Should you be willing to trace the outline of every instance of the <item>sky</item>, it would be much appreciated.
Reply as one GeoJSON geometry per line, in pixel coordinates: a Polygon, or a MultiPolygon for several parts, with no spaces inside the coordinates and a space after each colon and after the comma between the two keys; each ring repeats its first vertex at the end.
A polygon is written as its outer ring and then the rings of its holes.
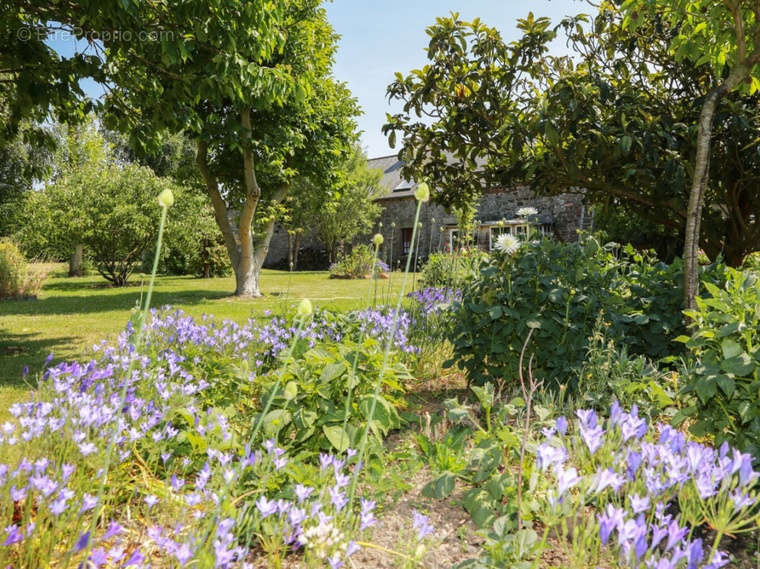
{"type": "MultiPolygon", "coordinates": [[[[497,28],[506,42],[518,39],[520,35],[515,23],[532,11],[535,17],[547,16],[556,24],[565,16],[589,11],[589,4],[582,0],[333,0],[325,4],[330,23],[341,37],[335,59],[334,74],[337,79],[346,82],[364,112],[357,120],[361,132],[361,143],[370,158],[395,154],[399,148],[391,149],[381,131],[387,113],[401,110],[397,101],[392,107],[386,99],[386,88],[393,81],[395,72],[406,74],[425,65],[425,49],[429,40],[424,30],[435,22],[436,17],[458,12],[461,18],[468,21],[478,17],[487,25],[497,28]]],[[[67,36],[50,42],[52,47],[64,56],[69,56],[77,47],[81,50],[85,44],[67,36]]],[[[90,96],[97,98],[103,95],[103,87],[86,78],[81,85],[90,96]]],[[[556,53],[565,53],[563,42],[557,39],[552,50],[556,53]]]]}
{"type": "MultiPolygon", "coordinates": [[[[362,144],[370,158],[395,154],[399,148],[391,149],[381,131],[387,113],[401,108],[397,102],[391,107],[385,96],[387,86],[393,81],[395,71],[405,74],[426,64],[425,49],[429,40],[425,30],[440,16],[446,16],[454,10],[466,21],[479,17],[484,24],[497,28],[506,42],[518,39],[520,35],[515,23],[532,11],[535,17],[547,16],[556,24],[565,16],[589,11],[589,5],[581,0],[334,0],[326,5],[328,17],[335,30],[341,37],[334,67],[335,78],[346,82],[362,108],[364,114],[358,119],[362,144]]],[[[564,52],[562,43],[557,41],[552,51],[564,52]]]]}

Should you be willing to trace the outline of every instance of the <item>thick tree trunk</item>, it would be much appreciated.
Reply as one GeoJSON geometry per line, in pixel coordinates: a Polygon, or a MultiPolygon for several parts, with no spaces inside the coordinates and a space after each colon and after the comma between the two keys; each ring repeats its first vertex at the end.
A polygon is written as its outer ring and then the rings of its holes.
{"type": "Polygon", "coordinates": [[[684,249],[683,255],[684,261],[684,307],[692,309],[696,307],[695,299],[698,293],[698,250],[700,239],[700,231],[701,217],[704,193],[709,179],[709,161],[713,119],[717,105],[722,96],[734,89],[744,78],[749,70],[746,66],[738,65],[733,68],[724,82],[712,89],[705,99],[700,114],[694,172],[686,214],[686,223],[684,249]]]}
{"type": "Polygon", "coordinates": [[[80,277],[84,275],[83,258],[83,244],[77,244],[75,247],[73,252],[70,257],[69,264],[69,268],[68,277],[80,277]]]}
{"type": "MultiPolygon", "coordinates": [[[[253,168],[253,155],[248,145],[243,151],[244,163],[244,182],[246,190],[246,199],[239,215],[237,225],[233,222],[233,218],[219,190],[219,183],[208,166],[207,147],[205,141],[199,141],[196,160],[206,185],[206,189],[211,199],[214,210],[215,219],[223,235],[226,247],[236,279],[235,295],[242,297],[260,297],[260,272],[267,255],[271,238],[274,230],[274,219],[268,222],[254,245],[252,223],[261,194],[253,168]]],[[[288,187],[283,185],[272,196],[271,203],[278,203],[287,195],[288,187]]],[[[250,112],[242,111],[242,123],[250,135],[250,112]]]]}

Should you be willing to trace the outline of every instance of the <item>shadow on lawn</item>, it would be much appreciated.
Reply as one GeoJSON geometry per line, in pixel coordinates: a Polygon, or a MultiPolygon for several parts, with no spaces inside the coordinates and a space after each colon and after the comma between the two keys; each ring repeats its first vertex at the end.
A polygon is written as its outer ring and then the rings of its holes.
{"type": "MultiPolygon", "coordinates": [[[[75,338],[63,336],[52,338],[39,339],[36,333],[14,333],[4,329],[0,329],[0,385],[9,386],[22,386],[25,382],[34,384],[37,376],[41,375],[46,358],[51,352],[55,356],[56,348],[70,346],[75,338]],[[25,379],[23,376],[24,366],[28,366],[29,374],[25,379]]],[[[56,357],[54,361],[59,361],[61,357],[56,357]]]]}
{"type": "MultiPolygon", "coordinates": [[[[0,305],[0,315],[63,315],[124,310],[127,311],[135,307],[145,294],[145,289],[128,287],[123,289],[110,289],[104,293],[104,289],[93,288],[87,289],[85,283],[70,290],[82,290],[82,294],[76,295],[57,296],[35,300],[5,301],[0,305]]],[[[184,290],[180,292],[154,290],[151,304],[155,307],[160,307],[166,305],[190,305],[232,296],[229,292],[209,290],[184,290]]]]}

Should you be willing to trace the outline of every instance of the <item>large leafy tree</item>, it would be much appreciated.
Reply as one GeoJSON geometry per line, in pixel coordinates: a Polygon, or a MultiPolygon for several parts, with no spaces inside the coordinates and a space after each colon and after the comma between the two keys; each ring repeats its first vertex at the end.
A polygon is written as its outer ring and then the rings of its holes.
{"type": "Polygon", "coordinates": [[[73,123],[82,121],[97,104],[87,96],[79,81],[86,76],[101,82],[105,80],[104,59],[98,51],[100,38],[113,36],[134,28],[134,16],[137,6],[136,2],[103,3],[98,0],[75,0],[64,2],[32,2],[25,0],[5,0],[0,5],[0,142],[13,137],[24,122],[42,123],[52,114],[59,122],[73,123]],[[52,47],[50,41],[56,36],[72,41],[80,39],[82,49],[69,56],[63,56],[52,47]]]}
{"type": "Polygon", "coordinates": [[[714,78],[703,100],[695,140],[696,150],[686,215],[684,254],[685,270],[684,289],[685,305],[689,308],[696,308],[695,298],[698,291],[697,256],[704,200],[709,184],[709,170],[714,117],[721,99],[735,90],[742,90],[751,94],[760,90],[760,4],[755,0],[626,0],[622,5],[627,14],[625,24],[635,30],[646,17],[658,19],[668,24],[676,31],[670,43],[671,50],[676,60],[688,60],[711,65],[714,78]]]}
{"type": "MultiPolygon", "coordinates": [[[[673,56],[671,45],[681,28],[658,17],[639,20],[636,30],[624,23],[624,14],[611,3],[605,1],[592,21],[584,15],[562,21],[561,30],[574,53],[572,57],[548,55],[545,43],[555,35],[546,20],[519,22],[527,37],[508,46],[488,44],[495,54],[521,50],[490,65],[482,63],[483,47],[470,37],[480,24],[441,19],[428,32],[458,57],[448,65],[428,66],[396,81],[388,88],[391,94],[402,91],[409,102],[440,100],[453,101],[427,120],[415,120],[403,113],[390,118],[385,131],[404,135],[403,156],[411,156],[417,172],[427,172],[434,183],[446,178],[441,173],[453,160],[437,149],[478,159],[460,164],[471,183],[508,185],[526,183],[542,193],[582,190],[589,201],[645,228],[664,243],[684,243],[702,104],[716,80],[715,69],[705,61],[673,56]],[[519,70],[522,80],[507,103],[498,99],[499,86],[519,70]]],[[[715,167],[707,186],[699,244],[712,256],[722,252],[734,265],[758,245],[757,141],[760,134],[756,96],[734,92],[723,98],[717,108],[721,118],[710,156],[715,167]]],[[[449,186],[462,200],[476,194],[466,183],[449,186]]],[[[407,104],[410,110],[425,115],[425,106],[407,104]]]]}
{"type": "MultiPolygon", "coordinates": [[[[557,188],[578,187],[611,218],[639,235],[645,230],[650,236],[649,244],[661,244],[660,249],[675,254],[673,244],[683,244],[702,102],[714,80],[711,66],[692,60],[674,58],[669,48],[677,29],[654,17],[640,23],[635,31],[623,26],[623,16],[612,4],[604,3],[590,26],[582,26],[586,18],[571,18],[561,24],[575,53],[573,65],[556,66],[537,109],[524,121],[533,134],[523,159],[526,176],[537,190],[552,192],[557,188]]],[[[699,243],[712,258],[722,252],[730,263],[738,266],[746,254],[757,247],[760,229],[753,217],[760,204],[756,170],[760,127],[757,97],[733,92],[717,105],[719,119],[709,157],[715,166],[710,174],[699,243]]]]}
{"type": "Polygon", "coordinates": [[[333,80],[330,74],[336,38],[317,0],[266,1],[198,0],[167,9],[161,5],[140,4],[137,20],[148,30],[166,31],[158,42],[104,42],[114,86],[105,101],[114,124],[129,132],[136,143],[146,143],[162,132],[183,132],[196,144],[196,160],[236,277],[236,295],[260,296],[259,277],[280,205],[298,176],[329,179],[333,174],[333,163],[347,151],[355,129],[356,104],[345,86],[333,80]]]}
{"type": "Polygon", "coordinates": [[[497,30],[478,20],[466,23],[455,13],[440,19],[426,30],[430,39],[427,49],[428,64],[405,75],[398,73],[388,89],[388,98],[403,103],[402,111],[388,116],[383,130],[393,148],[400,134],[403,144],[398,156],[405,160],[404,173],[407,178],[431,182],[433,199],[444,206],[464,212],[472,209],[485,188],[499,180],[500,170],[512,167],[513,162],[503,159],[506,153],[522,150],[524,135],[516,128],[524,111],[536,97],[535,77],[541,76],[549,41],[557,35],[546,18],[534,18],[532,14],[517,23],[523,35],[518,41],[506,45],[497,30]]]}

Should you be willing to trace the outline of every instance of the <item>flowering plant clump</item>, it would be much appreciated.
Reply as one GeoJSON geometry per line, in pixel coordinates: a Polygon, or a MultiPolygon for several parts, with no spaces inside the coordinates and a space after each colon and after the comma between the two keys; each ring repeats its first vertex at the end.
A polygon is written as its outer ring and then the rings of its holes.
{"type": "MultiPolygon", "coordinates": [[[[352,473],[348,465],[357,454],[355,450],[349,449],[344,456],[319,454],[319,471],[313,485],[298,483],[287,491],[284,498],[282,492],[275,496],[260,495],[255,501],[251,501],[243,517],[261,538],[262,545],[269,554],[279,555],[281,551],[302,551],[307,559],[316,561],[335,569],[344,565],[345,561],[360,548],[355,539],[363,532],[377,523],[375,515],[376,501],[360,498],[357,509],[352,509],[349,504],[349,486],[352,473]]],[[[282,453],[282,449],[278,450],[273,441],[269,441],[270,454],[282,453]]]]}
{"type": "MultiPolygon", "coordinates": [[[[201,558],[205,567],[244,567],[267,534],[247,534],[235,511],[244,493],[289,492],[288,459],[284,450],[267,440],[260,451],[251,452],[225,413],[205,403],[218,386],[202,361],[218,350],[233,352],[257,343],[249,331],[231,324],[199,324],[177,312],[156,314],[146,325],[147,346],[135,348],[133,327],[121,334],[116,345],[99,344],[93,348],[93,359],[86,363],[64,363],[48,369],[28,402],[11,405],[13,419],[0,426],[0,457],[19,457],[0,461],[0,561],[2,567],[83,566],[93,567],[122,566],[146,567],[154,564],[157,555],[166,567],[183,567],[201,558]],[[99,480],[110,459],[108,492],[100,502],[92,480],[99,480]]],[[[288,506],[278,497],[278,512],[290,516],[294,540],[303,535],[301,542],[286,542],[313,555],[324,553],[336,568],[355,548],[348,519],[345,486],[348,475],[344,467],[346,459],[330,458],[332,477],[312,484],[314,496],[297,531],[298,498],[288,506]],[[315,520],[333,523],[335,530],[319,550],[319,527],[315,520]]],[[[354,515],[367,527],[374,521],[374,505],[361,502],[354,515]]]]}
{"type": "Polygon", "coordinates": [[[537,448],[537,466],[543,474],[538,484],[543,493],[540,517],[548,529],[554,527],[568,534],[567,520],[577,520],[571,540],[574,557],[591,566],[604,557],[615,556],[620,566],[640,568],[674,569],[679,567],[714,569],[727,565],[730,559],[720,548],[722,538],[754,529],[760,516],[756,507],[758,473],[752,469],[752,457],[724,444],[718,449],[687,440],[683,434],[667,425],[649,426],[634,407],[626,413],[615,402],[605,422],[591,410],[578,410],[572,430],[564,416],[558,419],[555,426],[544,431],[545,438],[537,448]]]}
{"type": "Polygon", "coordinates": [[[407,297],[412,299],[419,304],[418,309],[427,314],[442,312],[448,310],[452,304],[461,300],[461,291],[444,287],[427,287],[407,294],[407,297]]]}

